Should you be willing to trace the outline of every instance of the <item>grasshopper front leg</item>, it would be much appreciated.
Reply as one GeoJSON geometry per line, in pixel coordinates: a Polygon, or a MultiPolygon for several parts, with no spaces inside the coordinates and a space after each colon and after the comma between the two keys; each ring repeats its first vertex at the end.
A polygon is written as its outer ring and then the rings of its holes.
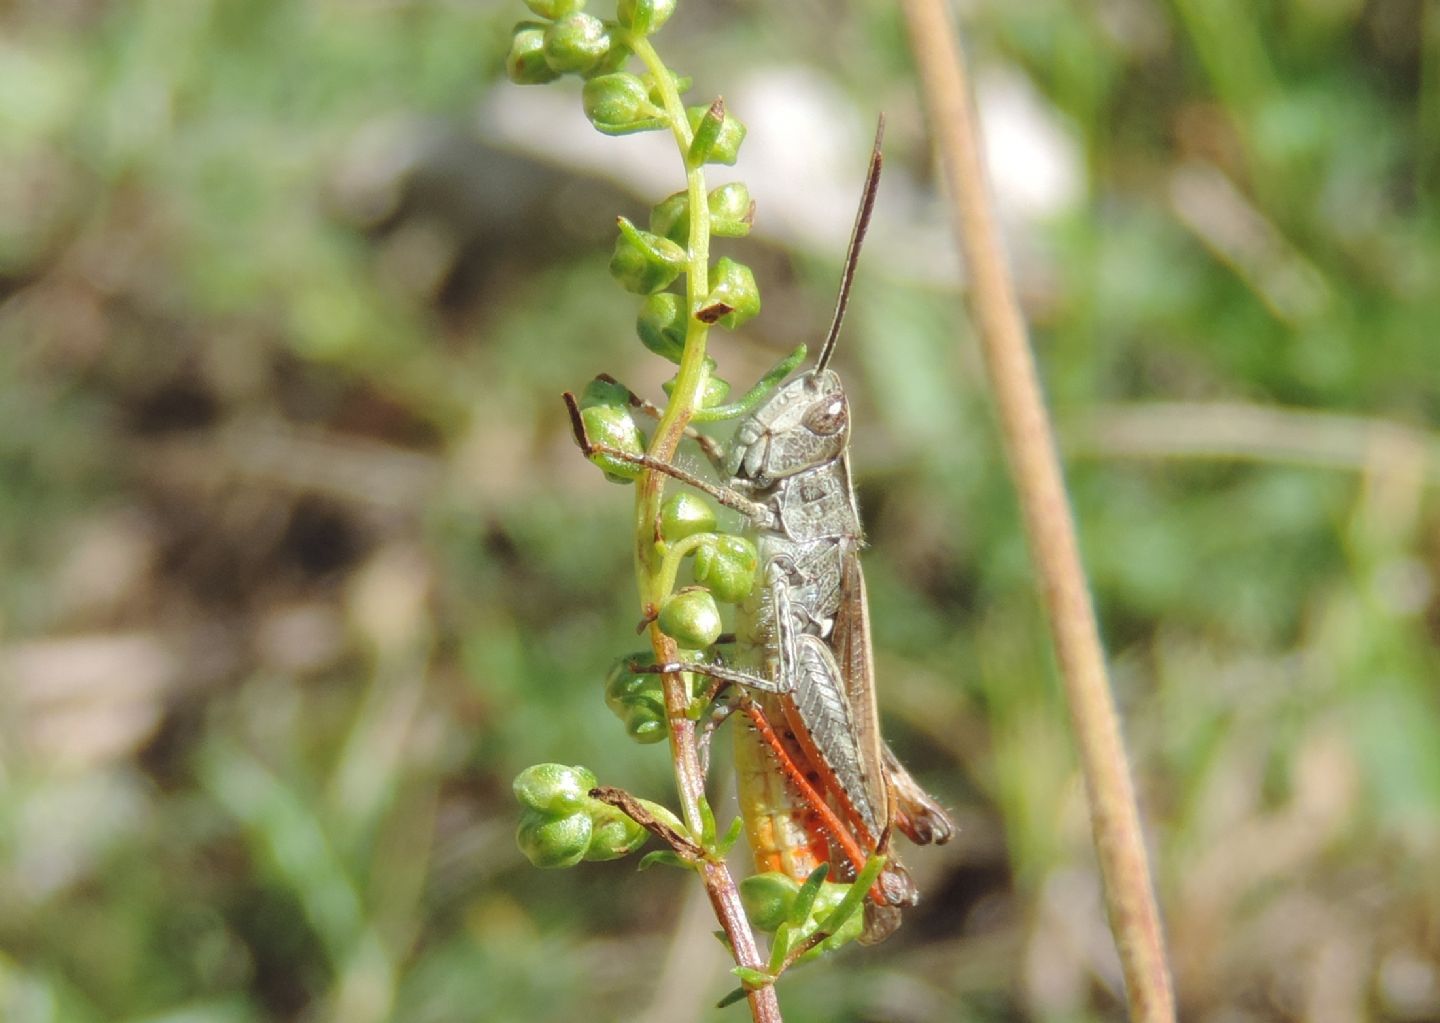
{"type": "MultiPolygon", "coordinates": [[[[663,411],[657,406],[636,393],[625,384],[608,373],[600,373],[594,379],[621,388],[625,391],[628,403],[634,408],[648,417],[657,421],[662,417],[663,411]]],[[[718,469],[724,464],[724,449],[717,441],[687,425],[684,431],[684,437],[695,442],[711,463],[718,469]]]]}
{"type": "Polygon", "coordinates": [[[643,454],[637,455],[590,439],[583,420],[578,402],[574,395],[568,391],[561,394],[570,416],[574,440],[587,457],[599,454],[669,476],[706,494],[723,506],[729,507],[748,517],[762,529],[778,528],[778,515],[767,506],[752,500],[732,489],[718,486],[674,465],[643,454]]]}

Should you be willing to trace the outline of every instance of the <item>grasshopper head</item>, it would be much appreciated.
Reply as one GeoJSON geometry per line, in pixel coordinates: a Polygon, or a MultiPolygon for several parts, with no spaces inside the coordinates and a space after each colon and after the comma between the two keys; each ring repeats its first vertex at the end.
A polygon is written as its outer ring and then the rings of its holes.
{"type": "Polygon", "coordinates": [[[805,373],[785,385],[751,415],[742,421],[736,432],[725,468],[734,482],[755,489],[765,489],[775,481],[824,464],[840,456],[846,449],[849,437],[849,417],[848,402],[838,375],[829,369],[805,373]]]}

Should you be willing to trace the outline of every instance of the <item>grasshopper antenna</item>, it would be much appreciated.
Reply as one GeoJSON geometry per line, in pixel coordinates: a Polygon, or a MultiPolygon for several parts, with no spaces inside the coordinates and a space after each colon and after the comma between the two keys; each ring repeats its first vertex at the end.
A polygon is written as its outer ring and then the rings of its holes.
{"type": "Polygon", "coordinates": [[[852,231],[843,271],[840,288],[830,328],[816,364],[815,372],[823,371],[828,364],[836,344],[847,306],[860,251],[873,211],[883,162],[882,147],[885,122],[882,113],[878,121],[869,167],[863,189],[861,202],[852,231]]]}

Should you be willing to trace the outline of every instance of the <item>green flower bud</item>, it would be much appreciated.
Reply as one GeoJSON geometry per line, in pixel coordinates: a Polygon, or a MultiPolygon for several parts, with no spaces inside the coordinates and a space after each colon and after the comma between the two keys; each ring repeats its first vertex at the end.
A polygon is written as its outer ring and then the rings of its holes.
{"type": "Polygon", "coordinates": [[[689,218],[688,193],[681,191],[666,198],[652,208],[649,223],[652,232],[682,245],[688,244],[689,218]]]}
{"type": "Polygon", "coordinates": [[[636,702],[629,710],[624,719],[627,735],[634,741],[641,744],[651,744],[663,741],[668,737],[667,718],[662,700],[659,697],[636,702]]]}
{"type": "MultiPolygon", "coordinates": [[[[683,75],[673,71],[668,71],[669,80],[673,85],[677,95],[682,95],[693,87],[693,79],[689,76],[683,75]]],[[[649,96],[652,102],[659,106],[663,107],[664,101],[659,79],[652,73],[644,76],[650,89],[649,96]]]]}
{"type": "MultiPolygon", "coordinates": [[[[706,357],[705,364],[707,373],[701,395],[700,404],[701,408],[709,408],[722,404],[725,400],[729,393],[731,385],[727,381],[715,374],[716,364],[712,358],[706,357]]],[[[667,396],[672,395],[675,386],[676,378],[672,378],[661,385],[667,396]]]]}
{"type": "Polygon", "coordinates": [[[761,306],[760,295],[751,270],[744,264],[723,257],[717,261],[714,278],[715,282],[698,315],[704,321],[719,324],[729,329],[735,329],[750,319],[760,311],[761,306]]]}
{"type": "Polygon", "coordinates": [[[639,35],[647,35],[659,30],[674,12],[676,0],[619,0],[617,7],[617,16],[622,25],[639,35]]]}
{"type": "Polygon", "coordinates": [[[643,744],[661,741],[667,737],[666,714],[664,704],[661,679],[658,675],[635,673],[628,668],[631,663],[645,663],[653,658],[652,651],[646,650],[627,655],[614,662],[606,676],[605,699],[607,706],[623,723],[631,738],[643,744]]]}
{"type": "MultiPolygon", "coordinates": [[[[840,947],[858,938],[863,928],[864,914],[863,906],[849,915],[832,935],[800,957],[800,961],[809,961],[840,947]]],[[[813,927],[819,925],[836,909],[847,894],[851,885],[828,882],[823,883],[812,907],[808,922],[813,927]]]]}
{"type": "Polygon", "coordinates": [[[626,855],[645,843],[648,834],[638,823],[613,806],[597,801],[592,806],[590,814],[592,829],[588,847],[584,854],[586,860],[597,861],[612,860],[626,855]]]}
{"type": "MultiPolygon", "coordinates": [[[[612,37],[610,48],[605,55],[593,66],[583,74],[587,79],[593,77],[623,70],[633,54],[630,48],[612,37]]],[[[658,108],[664,104],[656,104],[658,108]]]]}
{"type": "Polygon", "coordinates": [[[713,542],[701,545],[696,551],[694,573],[696,581],[707,587],[716,600],[727,603],[738,603],[746,598],[753,588],[758,566],[758,553],[754,545],[744,537],[725,534],[716,534],[713,542]]]}
{"type": "Polygon", "coordinates": [[[622,217],[618,219],[619,232],[610,264],[610,272],[622,286],[636,294],[648,295],[662,290],[675,280],[685,265],[686,250],[670,240],[648,232],[638,230],[628,219],[622,217]]]}
{"type": "Polygon", "coordinates": [[[579,11],[585,6],[585,0],[524,0],[528,8],[538,16],[551,20],[558,19],[579,11]]]}
{"type": "Polygon", "coordinates": [[[728,381],[712,373],[707,378],[700,399],[700,408],[713,408],[724,403],[730,392],[731,386],[728,381]]]}
{"type": "Polygon", "coordinates": [[[683,649],[696,650],[705,648],[716,642],[722,632],[722,622],[715,600],[707,590],[699,587],[687,587],[672,594],[661,608],[658,621],[661,630],[674,639],[683,649]]]}
{"type": "Polygon", "coordinates": [[[576,812],[585,808],[589,801],[588,793],[597,783],[593,773],[581,766],[572,767],[553,763],[546,763],[529,767],[516,776],[512,785],[515,796],[522,805],[552,817],[576,812]]]}
{"type": "Polygon", "coordinates": [[[622,716],[626,701],[643,695],[650,691],[659,691],[660,684],[658,676],[633,672],[629,666],[636,663],[643,664],[653,660],[653,651],[645,650],[624,655],[613,662],[606,676],[604,695],[606,703],[614,713],[622,716]]]}
{"type": "Polygon", "coordinates": [[[636,76],[626,72],[617,71],[590,78],[584,85],[582,100],[585,113],[597,130],[610,135],[622,135],[661,128],[665,125],[663,113],[648,100],[646,85],[636,76]]]}
{"type": "MultiPolygon", "coordinates": [[[[581,417],[590,440],[635,455],[643,454],[645,447],[644,439],[627,408],[604,405],[596,405],[581,410],[581,417]]],[[[604,453],[590,455],[592,462],[601,468],[610,481],[620,483],[632,482],[642,471],[639,466],[604,453]]]]}
{"type": "Polygon", "coordinates": [[[739,893],[748,918],[753,927],[771,934],[786,922],[799,890],[799,884],[783,873],[771,871],[744,878],[739,885],[739,893]]]}
{"type": "Polygon", "coordinates": [[[580,409],[602,406],[621,408],[628,408],[630,403],[630,394],[627,388],[614,380],[595,378],[587,384],[579,399],[580,409]]]}
{"type": "Polygon", "coordinates": [[[712,506],[706,500],[688,491],[677,491],[664,502],[661,509],[661,536],[668,543],[674,543],[684,538],[695,534],[714,531],[716,523],[716,514],[712,506]]]}
{"type": "Polygon", "coordinates": [[[544,39],[544,56],[551,68],[557,72],[584,72],[595,66],[609,51],[611,43],[608,31],[600,20],[590,15],[576,12],[566,15],[546,28],[544,39]]]}
{"type": "Polygon", "coordinates": [[[543,52],[545,26],[532,22],[520,22],[513,28],[511,44],[506,60],[506,72],[511,81],[519,85],[544,84],[561,76],[548,65],[543,52]]]}
{"type": "MultiPolygon", "coordinates": [[[[748,234],[753,223],[755,205],[744,183],[735,182],[724,185],[710,192],[707,198],[710,214],[712,235],[722,237],[742,237],[748,234]]],[[[678,192],[651,208],[650,231],[682,245],[688,244],[689,222],[688,193],[678,192]]]]}
{"type": "MultiPolygon", "coordinates": [[[[732,165],[736,162],[740,146],[747,131],[741,121],[726,112],[715,131],[714,139],[703,154],[703,162],[732,165]]],[[[693,132],[699,137],[702,125],[714,106],[695,106],[687,108],[687,117],[693,132]]],[[[692,143],[691,157],[698,156],[692,143]]]]}
{"type": "Polygon", "coordinates": [[[583,811],[559,817],[554,817],[527,807],[522,813],[516,834],[517,845],[534,866],[546,869],[573,866],[584,858],[591,841],[593,827],[590,817],[583,811]]]}
{"type": "Polygon", "coordinates": [[[743,237],[748,235],[754,220],[755,205],[746,186],[739,182],[731,182],[711,191],[708,197],[711,221],[711,231],[713,235],[725,237],[743,237]]]}
{"type": "Polygon", "coordinates": [[[682,356],[687,325],[683,298],[673,293],[661,292],[649,296],[642,304],[637,323],[637,333],[645,346],[654,353],[678,364],[682,356]]]}

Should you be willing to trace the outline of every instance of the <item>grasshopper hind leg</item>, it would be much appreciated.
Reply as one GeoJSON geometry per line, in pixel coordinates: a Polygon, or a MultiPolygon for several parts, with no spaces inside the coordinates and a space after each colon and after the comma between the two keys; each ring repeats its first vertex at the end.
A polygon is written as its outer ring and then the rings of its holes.
{"type": "Polygon", "coordinates": [[[900,762],[887,743],[883,745],[883,760],[890,791],[896,826],[916,845],[944,844],[952,838],[956,829],[953,821],[937,801],[926,792],[900,762]]]}

